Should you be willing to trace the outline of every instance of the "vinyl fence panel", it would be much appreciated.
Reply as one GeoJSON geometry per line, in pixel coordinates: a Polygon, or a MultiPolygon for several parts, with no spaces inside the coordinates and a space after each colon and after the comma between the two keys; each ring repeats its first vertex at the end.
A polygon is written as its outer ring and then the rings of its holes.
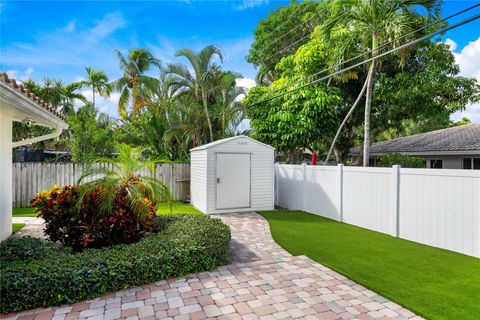
{"type": "Polygon", "coordinates": [[[404,169],[397,166],[390,168],[372,168],[337,166],[277,165],[275,169],[276,178],[276,204],[285,208],[305,211],[354,225],[421,243],[473,256],[480,257],[480,171],[469,170],[404,169]]]}
{"type": "MultiPolygon", "coordinates": [[[[13,170],[12,174],[13,182],[13,207],[30,207],[30,203],[36,193],[49,189],[54,185],[75,185],[84,172],[86,165],[81,163],[13,163],[13,170]]],[[[175,200],[185,200],[189,198],[189,169],[190,165],[187,163],[163,164],[158,163],[155,168],[155,176],[166,185],[168,186],[175,200]]],[[[95,175],[84,179],[87,182],[100,177],[100,175],[95,175]]],[[[149,169],[145,169],[139,174],[146,175],[150,175],[149,169]]],[[[99,166],[106,168],[109,164],[99,164],[99,166]]]]}

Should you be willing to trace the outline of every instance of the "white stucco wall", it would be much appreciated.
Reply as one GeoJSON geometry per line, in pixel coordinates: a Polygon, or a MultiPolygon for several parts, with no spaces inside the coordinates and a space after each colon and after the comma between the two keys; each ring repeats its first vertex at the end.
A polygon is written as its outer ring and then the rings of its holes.
{"type": "Polygon", "coordinates": [[[3,107],[1,107],[0,110],[0,182],[0,241],[2,241],[9,237],[12,231],[12,168],[12,119],[10,115],[4,112],[3,107]]]}
{"type": "Polygon", "coordinates": [[[469,158],[473,156],[467,156],[457,155],[453,156],[443,155],[439,155],[437,156],[432,156],[424,157],[422,158],[426,159],[427,168],[430,168],[430,160],[442,160],[443,168],[444,169],[463,169],[463,158],[469,158]]]}

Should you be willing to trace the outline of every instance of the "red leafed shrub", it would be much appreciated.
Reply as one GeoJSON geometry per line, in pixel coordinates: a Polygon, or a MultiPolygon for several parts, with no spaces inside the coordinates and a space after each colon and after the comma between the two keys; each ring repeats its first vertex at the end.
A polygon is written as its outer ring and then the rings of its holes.
{"type": "Polygon", "coordinates": [[[40,193],[34,198],[32,205],[37,207],[37,214],[46,221],[45,234],[53,241],[58,241],[76,251],[80,251],[86,248],[96,248],[108,246],[115,244],[136,242],[146,234],[153,231],[153,220],[155,216],[155,210],[153,205],[147,197],[137,199],[136,205],[143,208],[141,215],[133,211],[128,200],[128,184],[138,182],[139,176],[132,176],[126,185],[117,186],[114,190],[114,196],[111,210],[99,210],[102,194],[101,186],[84,195],[79,209],[77,205],[81,193],[79,187],[75,186],[54,187],[50,190],[40,193]]]}

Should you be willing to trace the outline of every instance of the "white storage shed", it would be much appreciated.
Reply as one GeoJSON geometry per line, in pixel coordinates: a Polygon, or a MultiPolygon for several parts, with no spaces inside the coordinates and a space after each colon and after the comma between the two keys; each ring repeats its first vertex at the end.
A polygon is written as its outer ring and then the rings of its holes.
{"type": "Polygon", "coordinates": [[[191,149],[191,172],[190,179],[191,191],[190,196],[192,205],[201,211],[207,214],[262,210],[274,210],[274,148],[246,136],[241,135],[216,141],[191,149]]]}

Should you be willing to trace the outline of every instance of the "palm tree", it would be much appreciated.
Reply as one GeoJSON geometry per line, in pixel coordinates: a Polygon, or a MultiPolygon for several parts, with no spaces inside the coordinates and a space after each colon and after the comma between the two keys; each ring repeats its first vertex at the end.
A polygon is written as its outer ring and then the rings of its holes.
{"type": "Polygon", "coordinates": [[[218,77],[217,89],[219,93],[219,97],[216,108],[217,117],[219,120],[220,133],[224,136],[230,136],[234,134],[234,131],[242,119],[243,109],[243,104],[237,99],[242,95],[246,94],[246,89],[236,86],[236,79],[241,78],[241,74],[229,71],[221,71],[218,77]]]}
{"type": "Polygon", "coordinates": [[[129,51],[127,58],[118,50],[115,51],[118,57],[123,74],[122,77],[113,82],[113,88],[121,93],[119,101],[118,110],[119,113],[124,119],[127,115],[127,106],[130,101],[133,103],[132,108],[132,114],[137,115],[147,105],[146,98],[149,91],[155,89],[158,85],[158,80],[144,74],[153,67],[161,68],[160,60],[156,59],[147,49],[134,49],[129,51]]]}
{"type": "Polygon", "coordinates": [[[219,66],[214,63],[213,59],[216,55],[223,63],[223,55],[220,49],[213,45],[208,45],[199,52],[196,52],[188,48],[177,51],[175,55],[178,57],[184,57],[188,60],[193,74],[188,67],[181,63],[169,64],[167,73],[176,77],[181,85],[178,93],[188,92],[194,96],[197,100],[201,101],[207,122],[208,126],[210,142],[214,140],[212,122],[209,107],[209,100],[213,92],[215,80],[215,75],[218,74],[219,66]]]}
{"type": "Polygon", "coordinates": [[[81,83],[83,86],[92,87],[93,105],[95,108],[95,94],[97,91],[100,96],[109,96],[111,91],[111,86],[108,81],[108,78],[105,73],[101,70],[95,70],[90,67],[86,67],[87,76],[87,80],[82,81],[81,83]]]}
{"type": "MultiPolygon", "coordinates": [[[[415,10],[414,6],[419,5],[424,7],[429,14],[439,5],[439,0],[398,0],[394,1],[388,0],[333,0],[328,4],[330,8],[330,18],[324,26],[323,30],[327,40],[331,39],[331,35],[334,30],[339,27],[348,28],[349,32],[345,33],[342,41],[344,44],[349,43],[350,45],[343,45],[336,43],[333,47],[344,51],[346,48],[350,48],[357,44],[363,46],[365,51],[372,50],[371,57],[373,58],[378,55],[377,49],[380,44],[412,32],[419,23],[418,15],[415,10]]],[[[373,84],[374,77],[377,72],[377,60],[373,60],[370,64],[366,81],[366,90],[364,128],[363,159],[363,165],[368,167],[371,140],[370,125],[370,119],[373,84]]],[[[399,63],[405,62],[405,56],[403,56],[399,63]]],[[[406,37],[403,41],[409,41],[406,37]]],[[[398,45],[398,43],[393,43],[393,45],[398,45]]]]}
{"type": "Polygon", "coordinates": [[[81,90],[82,84],[78,82],[73,82],[63,87],[61,92],[62,100],[60,106],[60,111],[63,115],[68,116],[74,114],[74,105],[76,99],[84,103],[87,102],[86,98],[80,93],[77,92],[77,90],[81,90]]]}
{"type": "Polygon", "coordinates": [[[141,161],[143,152],[142,148],[135,148],[125,144],[120,144],[115,148],[118,153],[118,157],[114,159],[108,158],[99,158],[94,166],[87,169],[77,182],[81,185],[80,196],[76,207],[80,209],[85,197],[93,191],[100,192],[99,208],[102,212],[111,213],[116,196],[118,192],[126,191],[127,197],[130,207],[135,214],[141,219],[147,216],[149,211],[148,202],[150,201],[155,205],[160,201],[166,201],[170,203],[171,197],[169,189],[162,183],[154,178],[155,160],[151,160],[141,161]],[[141,176],[137,174],[144,169],[148,169],[151,176],[141,176]],[[84,181],[88,177],[95,176],[99,175],[102,177],[85,183],[84,181]],[[101,163],[107,163],[107,166],[99,165],[101,163]]]}

